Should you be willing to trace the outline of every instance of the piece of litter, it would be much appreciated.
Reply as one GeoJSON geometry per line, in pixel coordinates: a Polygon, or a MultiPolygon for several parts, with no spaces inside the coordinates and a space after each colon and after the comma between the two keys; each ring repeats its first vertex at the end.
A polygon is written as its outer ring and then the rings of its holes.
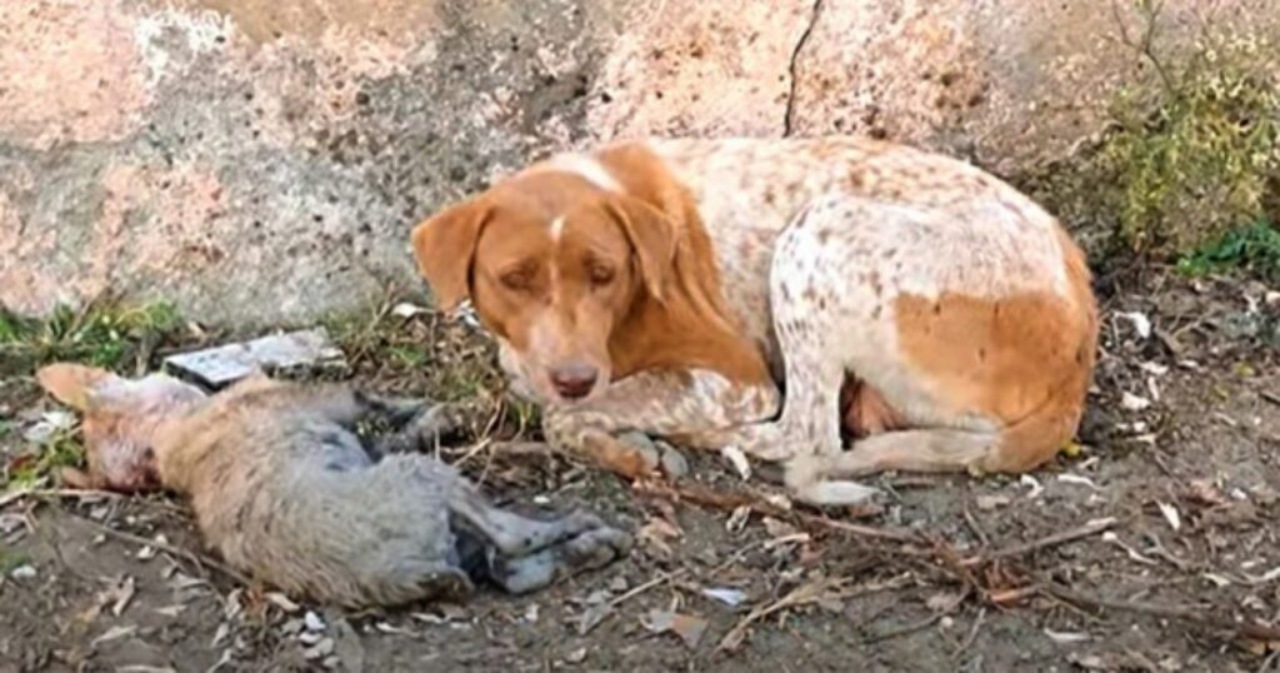
{"type": "Polygon", "coordinates": [[[1150,407],[1152,402],[1145,398],[1126,391],[1122,393],[1122,398],[1120,403],[1122,408],[1131,411],[1141,411],[1150,407]]]}
{"type": "Polygon", "coordinates": [[[230,344],[202,350],[172,355],[164,359],[164,365],[195,377],[209,387],[220,388],[268,368],[286,369],[302,366],[324,365],[345,366],[345,360],[341,349],[332,344],[326,329],[314,329],[267,336],[247,342],[230,344]]]}
{"type": "Polygon", "coordinates": [[[410,318],[420,314],[429,313],[428,309],[416,305],[408,302],[402,302],[395,305],[391,311],[393,315],[403,318],[410,318]]]}
{"type": "Polygon", "coordinates": [[[731,465],[739,475],[743,481],[749,480],[752,472],[750,463],[745,454],[741,449],[736,446],[730,445],[723,447],[720,453],[731,465]]]}
{"type": "Polygon", "coordinates": [[[61,410],[55,410],[44,413],[39,421],[25,431],[23,437],[27,442],[41,445],[45,444],[61,432],[73,428],[77,419],[73,413],[61,410]]]}
{"type": "Polygon", "coordinates": [[[307,611],[304,616],[304,624],[307,630],[313,632],[319,632],[325,630],[326,627],[324,622],[319,615],[312,611],[307,611]]]}
{"type": "Polygon", "coordinates": [[[1135,330],[1140,338],[1145,340],[1151,336],[1152,332],[1152,325],[1150,320],[1145,314],[1138,312],[1130,312],[1126,313],[1115,313],[1116,316],[1128,319],[1133,325],[1135,330]]]}
{"type": "Polygon", "coordinates": [[[1067,644],[1083,642],[1089,640],[1091,636],[1087,633],[1069,632],[1058,632],[1047,628],[1043,631],[1050,639],[1059,644],[1067,644]]]}
{"type": "Polygon", "coordinates": [[[1099,488],[1092,480],[1081,475],[1066,473],[1057,475],[1057,480],[1061,482],[1072,484],[1083,485],[1095,490],[1099,488]]]}
{"type": "Polygon", "coordinates": [[[13,579],[22,580],[34,579],[37,575],[36,568],[28,564],[23,564],[11,570],[9,574],[13,579]]]}
{"type": "Polygon", "coordinates": [[[736,607],[746,600],[746,594],[740,590],[729,588],[707,588],[700,591],[704,596],[713,599],[731,607],[736,607]]]}
{"type": "Polygon", "coordinates": [[[663,633],[668,632],[676,634],[690,650],[696,648],[707,628],[707,622],[700,617],[656,609],[650,611],[644,624],[647,629],[654,633],[663,633]]]}
{"type": "Polygon", "coordinates": [[[1038,480],[1028,474],[1024,474],[1020,476],[1019,482],[1024,485],[1029,487],[1030,491],[1027,495],[1028,498],[1033,499],[1039,497],[1043,491],[1043,487],[1038,480]]]}
{"type": "Polygon", "coordinates": [[[540,611],[540,606],[536,603],[531,603],[526,610],[524,616],[524,621],[531,624],[538,622],[540,611]]]}
{"type": "Polygon", "coordinates": [[[1172,505],[1162,502],[1156,502],[1157,506],[1168,523],[1174,532],[1179,531],[1181,524],[1179,511],[1172,505]]]}

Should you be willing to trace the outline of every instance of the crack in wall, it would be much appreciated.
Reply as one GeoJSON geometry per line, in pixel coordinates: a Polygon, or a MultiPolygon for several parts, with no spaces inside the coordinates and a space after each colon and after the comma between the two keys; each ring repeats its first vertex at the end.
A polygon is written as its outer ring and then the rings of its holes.
{"type": "Polygon", "coordinates": [[[794,109],[797,92],[797,69],[800,54],[811,36],[818,22],[822,8],[823,0],[814,0],[810,20],[804,31],[798,39],[790,57],[789,68],[789,74],[790,82],[784,117],[783,137],[790,137],[794,130],[794,109]]]}

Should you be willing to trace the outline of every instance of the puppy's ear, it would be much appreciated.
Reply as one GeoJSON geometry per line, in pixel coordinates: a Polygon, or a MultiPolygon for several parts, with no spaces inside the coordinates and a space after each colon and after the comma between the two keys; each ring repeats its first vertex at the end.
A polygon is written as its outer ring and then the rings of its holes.
{"type": "Polygon", "coordinates": [[[470,273],[480,235],[493,211],[491,204],[480,196],[453,205],[427,219],[415,227],[411,235],[413,251],[420,273],[430,286],[438,309],[449,312],[470,297],[470,273]]]}
{"type": "Polygon", "coordinates": [[[121,380],[114,373],[100,368],[71,363],[54,363],[41,368],[36,374],[38,384],[57,400],[79,411],[90,411],[97,406],[100,391],[103,386],[121,380]]]}
{"type": "Polygon", "coordinates": [[[674,261],[678,243],[674,224],[657,209],[638,199],[623,196],[606,201],[606,208],[620,224],[637,256],[642,279],[649,293],[659,302],[664,301],[667,282],[674,272],[674,261]]]}

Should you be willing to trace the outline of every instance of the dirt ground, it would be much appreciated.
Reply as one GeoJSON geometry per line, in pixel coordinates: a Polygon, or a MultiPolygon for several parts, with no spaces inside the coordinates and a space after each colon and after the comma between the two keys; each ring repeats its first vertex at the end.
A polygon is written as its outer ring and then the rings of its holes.
{"type": "MultiPolygon", "coordinates": [[[[676,484],[633,485],[553,455],[468,449],[474,437],[447,452],[500,499],[525,506],[587,507],[636,532],[638,543],[630,558],[531,596],[516,599],[487,590],[463,606],[424,605],[386,613],[344,615],[235,583],[202,551],[183,504],[163,495],[123,498],[100,495],[0,498],[0,671],[274,671],[278,670],[637,671],[1247,671],[1280,670],[1269,625],[1280,625],[1280,548],[1274,523],[1280,511],[1280,370],[1280,296],[1264,287],[1224,279],[1192,281],[1150,272],[1141,280],[1100,280],[1105,310],[1103,350],[1079,451],[1024,479],[887,475],[875,480],[892,494],[882,505],[849,513],[784,508],[765,479],[744,482],[717,456],[690,456],[691,476],[676,484]]],[[[52,404],[20,376],[2,382],[0,412],[10,418],[0,457],[11,461],[34,450],[22,435],[52,404]]],[[[390,377],[376,368],[355,375],[370,386],[432,393],[433,378],[390,377]]]]}

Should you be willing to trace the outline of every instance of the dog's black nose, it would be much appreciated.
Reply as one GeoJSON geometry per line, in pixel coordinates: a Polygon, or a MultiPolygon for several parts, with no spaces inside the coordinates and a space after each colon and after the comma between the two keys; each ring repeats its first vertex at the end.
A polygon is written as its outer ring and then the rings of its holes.
{"type": "Polygon", "coordinates": [[[550,372],[550,380],[559,395],[566,399],[574,400],[583,398],[591,392],[598,379],[598,370],[593,366],[581,363],[574,363],[554,368],[550,372]]]}

